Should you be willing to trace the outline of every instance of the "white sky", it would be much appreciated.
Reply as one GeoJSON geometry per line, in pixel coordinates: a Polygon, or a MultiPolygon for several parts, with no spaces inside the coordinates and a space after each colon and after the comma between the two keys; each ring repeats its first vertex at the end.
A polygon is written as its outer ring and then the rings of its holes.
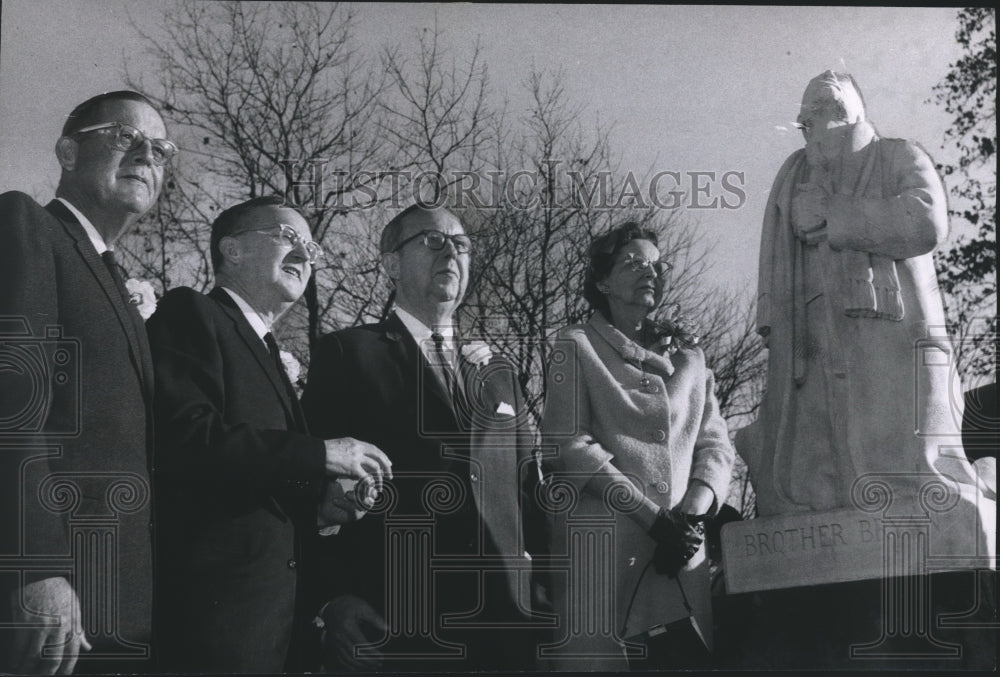
{"type": "MultiPolygon", "coordinates": [[[[395,44],[415,54],[418,31],[437,22],[448,46],[460,58],[479,36],[492,86],[517,109],[520,84],[532,66],[563,68],[569,99],[586,107],[588,118],[614,123],[615,148],[622,154],[622,167],[643,174],[653,171],[740,171],[746,174],[747,203],[739,209],[689,212],[704,231],[717,284],[733,289],[755,285],[760,226],[767,191],[780,164],[802,141],[792,126],[806,82],[828,68],[852,72],[865,95],[869,117],[883,135],[916,138],[936,159],[945,159],[941,144],[949,119],[939,107],[926,101],[959,52],[954,40],[956,8],[781,7],[357,4],[359,39],[373,55],[382,46],[395,44]]],[[[66,115],[75,105],[97,92],[122,88],[124,58],[137,73],[144,68],[143,42],[127,21],[130,13],[153,36],[169,0],[3,0],[0,52],[0,190],[21,189],[47,201],[59,175],[52,149],[66,115]]]]}

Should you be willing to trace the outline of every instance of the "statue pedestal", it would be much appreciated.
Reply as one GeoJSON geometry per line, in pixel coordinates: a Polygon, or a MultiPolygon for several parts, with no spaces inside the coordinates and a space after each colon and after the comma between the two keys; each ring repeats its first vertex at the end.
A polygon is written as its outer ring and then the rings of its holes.
{"type": "Polygon", "coordinates": [[[997,658],[996,571],[970,570],[921,576],[859,581],[728,595],[717,600],[716,617],[718,624],[716,639],[719,666],[735,669],[946,670],[966,669],[995,670],[997,658]]]}
{"type": "Polygon", "coordinates": [[[723,602],[754,621],[744,631],[732,626],[731,642],[722,652],[744,667],[872,669],[890,667],[903,669],[994,668],[996,654],[995,502],[932,478],[916,484],[912,475],[864,476],[854,484],[855,507],[832,511],[766,517],[724,525],[722,536],[726,589],[730,598],[723,602]]]}

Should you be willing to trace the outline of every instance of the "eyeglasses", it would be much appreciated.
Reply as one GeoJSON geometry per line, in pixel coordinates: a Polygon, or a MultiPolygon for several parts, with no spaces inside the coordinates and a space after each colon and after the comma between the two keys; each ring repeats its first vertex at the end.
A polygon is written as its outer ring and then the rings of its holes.
{"type": "MultiPolygon", "coordinates": [[[[136,127],[119,122],[109,122],[85,127],[75,131],[69,136],[75,136],[87,133],[115,129],[116,133],[113,144],[117,149],[128,152],[139,148],[148,137],[136,127]]],[[[170,161],[177,151],[176,144],[166,139],[149,139],[151,143],[153,165],[163,166],[170,161]]]]}
{"type": "Polygon", "coordinates": [[[437,230],[423,230],[400,242],[392,251],[397,252],[404,246],[410,242],[418,238],[423,238],[422,242],[424,246],[434,251],[439,251],[445,247],[446,242],[450,241],[454,247],[457,253],[463,254],[471,252],[472,242],[470,238],[463,234],[449,235],[437,230]]]}
{"type": "Polygon", "coordinates": [[[270,226],[242,230],[230,233],[230,237],[244,233],[264,231],[279,228],[280,230],[278,237],[282,243],[287,245],[291,250],[301,245],[305,249],[307,256],[307,260],[312,266],[323,257],[324,253],[321,245],[314,241],[304,239],[292,226],[283,223],[270,226]]]}
{"type": "Polygon", "coordinates": [[[651,269],[657,277],[662,278],[672,269],[672,265],[663,260],[651,261],[643,257],[630,252],[626,256],[623,264],[635,272],[644,272],[651,269]]]}

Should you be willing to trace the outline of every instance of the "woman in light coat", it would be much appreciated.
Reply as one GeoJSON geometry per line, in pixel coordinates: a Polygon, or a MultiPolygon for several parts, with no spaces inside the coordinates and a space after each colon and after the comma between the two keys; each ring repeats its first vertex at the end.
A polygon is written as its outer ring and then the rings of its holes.
{"type": "Polygon", "coordinates": [[[633,667],[672,667],[638,660],[637,645],[623,640],[692,615],[709,649],[712,628],[709,574],[701,523],[720,509],[729,485],[734,453],[714,393],[714,380],[695,336],[671,322],[654,322],[649,318],[661,302],[667,264],[662,262],[655,233],[628,222],[592,242],[584,295],[595,312],[587,324],[563,328],[554,346],[547,376],[547,393],[542,429],[551,472],[548,497],[553,518],[553,557],[570,565],[553,573],[553,600],[560,615],[559,643],[542,651],[558,669],[612,670],[633,667]]]}

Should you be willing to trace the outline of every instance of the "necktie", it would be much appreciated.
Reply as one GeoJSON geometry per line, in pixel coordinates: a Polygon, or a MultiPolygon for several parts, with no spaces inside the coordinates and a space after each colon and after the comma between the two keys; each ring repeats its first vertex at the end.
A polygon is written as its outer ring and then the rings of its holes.
{"type": "Polygon", "coordinates": [[[277,370],[288,394],[293,402],[297,401],[298,397],[286,371],[280,356],[280,349],[272,333],[268,331],[264,336],[264,340],[277,370]]]}
{"type": "Polygon", "coordinates": [[[443,335],[437,332],[433,332],[431,336],[434,343],[434,355],[433,366],[446,386],[449,395],[454,399],[459,391],[459,388],[452,363],[452,350],[444,348],[444,339],[443,335]]]}
{"type": "Polygon", "coordinates": [[[138,334],[145,335],[145,322],[141,316],[136,306],[132,301],[131,294],[128,292],[122,272],[123,270],[112,250],[107,250],[100,255],[113,280],[126,306],[135,330],[138,334]]]}
{"type": "Polygon", "coordinates": [[[107,250],[100,255],[104,263],[115,283],[121,295],[126,303],[130,303],[131,296],[127,290],[124,278],[121,272],[121,267],[117,261],[115,254],[112,250],[107,250]]]}

